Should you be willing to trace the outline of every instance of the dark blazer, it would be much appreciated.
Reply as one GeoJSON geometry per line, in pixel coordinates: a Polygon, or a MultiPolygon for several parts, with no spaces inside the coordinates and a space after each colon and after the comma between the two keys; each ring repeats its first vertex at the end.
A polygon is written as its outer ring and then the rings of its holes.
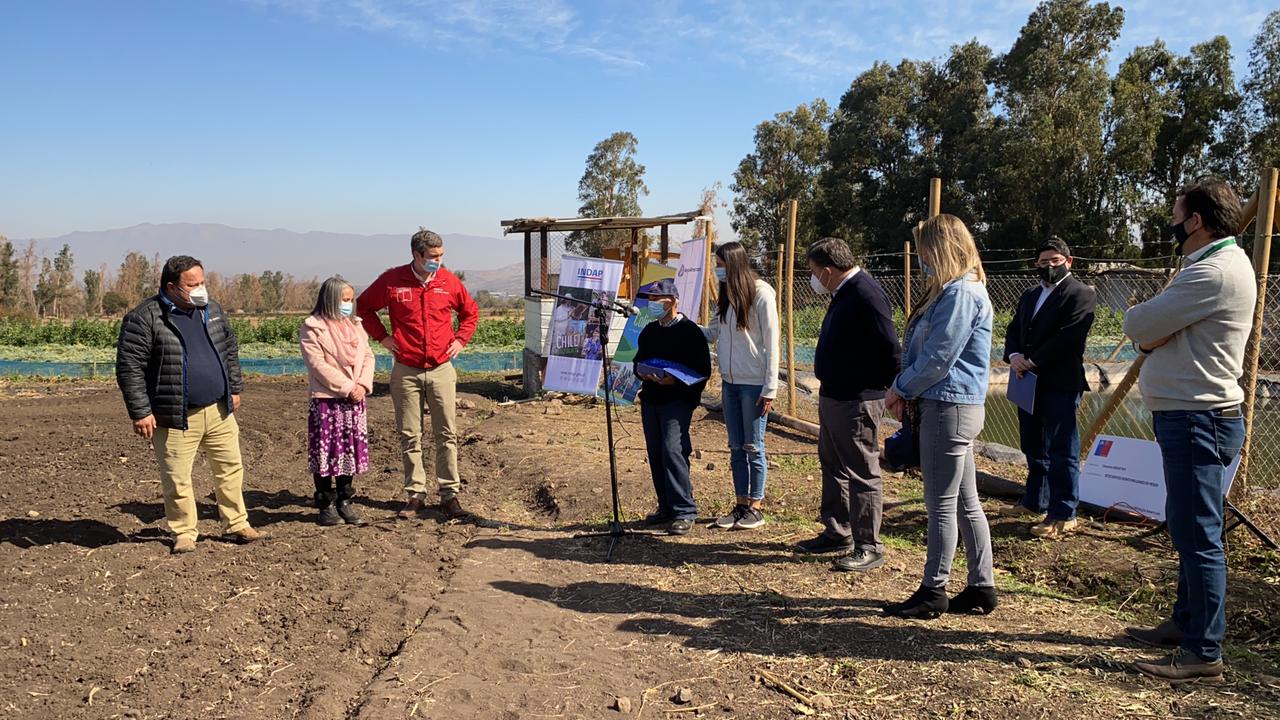
{"type": "MultiPolygon", "coordinates": [[[[116,375],[131,420],[139,420],[151,413],[160,427],[187,430],[186,357],[180,333],[169,317],[169,305],[157,295],[147,299],[126,315],[122,323],[117,348],[116,375]]],[[[211,299],[203,311],[206,329],[222,362],[228,390],[227,405],[231,409],[230,395],[242,393],[243,383],[239,362],[237,338],[220,306],[211,299]]]]}
{"type": "Polygon", "coordinates": [[[1090,389],[1084,374],[1083,359],[1087,337],[1095,318],[1096,294],[1094,288],[1069,275],[1049,295],[1038,313],[1034,309],[1043,287],[1037,284],[1022,294],[1013,318],[1006,330],[1004,360],[1008,362],[1012,354],[1019,353],[1036,365],[1037,389],[1068,393],[1079,393],[1090,389]]]}

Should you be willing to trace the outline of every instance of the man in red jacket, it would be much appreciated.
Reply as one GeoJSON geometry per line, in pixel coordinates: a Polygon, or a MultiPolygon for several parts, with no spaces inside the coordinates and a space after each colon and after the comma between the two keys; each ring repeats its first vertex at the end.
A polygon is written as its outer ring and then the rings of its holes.
{"type": "Polygon", "coordinates": [[[368,334],[391,352],[395,359],[390,386],[401,441],[407,501],[396,517],[410,520],[422,509],[427,479],[422,450],[422,418],[424,405],[429,409],[435,445],[435,471],[443,514],[452,520],[466,515],[457,497],[462,487],[457,463],[456,420],[456,372],[451,362],[474,336],[479,310],[460,280],[443,266],[444,240],[437,233],[421,228],[411,239],[412,263],[387,270],[357,298],[358,313],[368,334]],[[377,313],[387,308],[392,330],[389,335],[377,313]]]}

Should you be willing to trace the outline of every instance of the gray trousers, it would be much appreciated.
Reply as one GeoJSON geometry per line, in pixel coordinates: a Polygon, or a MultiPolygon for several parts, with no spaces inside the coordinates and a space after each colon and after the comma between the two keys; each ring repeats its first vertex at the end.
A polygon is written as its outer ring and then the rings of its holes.
{"type": "Polygon", "coordinates": [[[988,523],[977,493],[973,442],[984,426],[985,406],[922,400],[920,432],[925,501],[928,514],[927,556],[922,586],[932,588],[946,587],[957,544],[957,524],[966,549],[969,586],[994,587],[991,539],[988,523]]]}
{"type": "Polygon", "coordinates": [[[822,477],[822,491],[820,512],[827,536],[838,540],[852,539],[855,548],[882,553],[884,549],[880,539],[882,512],[882,482],[879,463],[878,424],[884,412],[884,400],[845,401],[819,397],[819,437],[818,446],[822,477]]]}

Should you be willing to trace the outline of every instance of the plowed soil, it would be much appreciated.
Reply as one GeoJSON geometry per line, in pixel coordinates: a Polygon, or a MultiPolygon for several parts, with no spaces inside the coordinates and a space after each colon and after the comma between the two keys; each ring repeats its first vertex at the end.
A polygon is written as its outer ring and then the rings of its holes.
{"type": "MultiPolygon", "coordinates": [[[[1152,655],[1120,638],[1126,622],[1156,622],[1167,613],[1177,569],[1166,540],[1138,538],[1134,528],[1094,523],[1065,543],[1030,541],[1023,523],[998,518],[1001,500],[989,499],[1003,602],[994,614],[914,623],[881,617],[879,603],[903,598],[917,586],[923,557],[923,508],[918,479],[889,479],[884,528],[890,559],[884,568],[859,578],[831,572],[826,561],[796,559],[787,546],[816,532],[817,462],[812,440],[775,429],[771,434],[770,524],[754,532],[716,532],[701,524],[687,537],[623,536],[606,563],[609,538],[578,538],[575,532],[602,528],[610,507],[603,409],[590,402],[498,404],[519,389],[490,378],[464,382],[462,469],[473,522],[447,523],[434,511],[409,522],[390,519],[401,499],[398,449],[390,400],[383,391],[370,399],[372,472],[358,479],[359,507],[371,525],[323,529],[315,525],[305,458],[305,382],[300,379],[252,379],[239,417],[251,522],[272,536],[243,547],[220,540],[207,467],[196,465],[203,534],[196,553],[171,557],[154,462],[146,444],[132,434],[116,388],[100,383],[0,385],[0,716],[24,718],[756,718],[995,718],[1280,717],[1277,658],[1280,560],[1235,534],[1227,684],[1176,690],[1138,677],[1126,663],[1152,655]]],[[[723,428],[717,414],[699,410],[694,428],[696,495],[707,519],[732,503],[723,428]]],[[[623,509],[632,520],[652,509],[652,495],[637,412],[620,410],[617,429],[623,509]]],[[[987,467],[989,474],[1018,478],[1017,468],[987,467]]],[[[960,567],[951,591],[964,585],[960,567]]]]}

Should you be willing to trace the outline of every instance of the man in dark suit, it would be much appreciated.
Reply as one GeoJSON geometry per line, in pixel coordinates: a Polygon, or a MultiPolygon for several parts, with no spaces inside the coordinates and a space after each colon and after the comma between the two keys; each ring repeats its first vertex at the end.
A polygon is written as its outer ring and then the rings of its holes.
{"type": "Polygon", "coordinates": [[[1037,249],[1036,271],[1042,282],[1024,292],[1006,332],[1004,358],[1019,378],[1033,372],[1037,379],[1033,414],[1018,409],[1022,452],[1027,456],[1028,474],[1024,498],[1010,511],[1013,515],[1045,517],[1031,527],[1031,534],[1043,538],[1061,538],[1077,527],[1076,510],[1079,500],[1079,463],[1080,445],[1076,414],[1083,392],[1089,389],[1082,363],[1086,341],[1095,316],[1096,295],[1094,289],[1070,275],[1073,259],[1066,243],[1053,236],[1037,249]]]}

